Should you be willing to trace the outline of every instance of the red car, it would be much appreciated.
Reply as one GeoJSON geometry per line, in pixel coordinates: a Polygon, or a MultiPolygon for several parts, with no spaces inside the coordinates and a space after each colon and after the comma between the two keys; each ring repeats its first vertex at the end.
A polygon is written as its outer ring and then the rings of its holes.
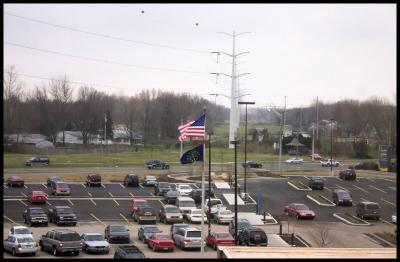
{"type": "Polygon", "coordinates": [[[217,246],[234,246],[235,244],[235,240],[232,235],[228,232],[226,231],[222,231],[224,232],[211,232],[211,233],[206,239],[206,243],[207,245],[212,247],[215,251],[217,248],[217,246]]]}
{"type": "Polygon", "coordinates": [[[172,240],[170,235],[166,233],[157,233],[152,235],[151,235],[148,240],[148,247],[152,249],[153,251],[162,250],[173,251],[174,249],[174,241],[172,240]]]}
{"type": "Polygon", "coordinates": [[[12,176],[7,179],[7,185],[11,187],[14,186],[19,186],[23,187],[24,185],[24,180],[20,177],[16,176],[12,176]]]}
{"type": "Polygon", "coordinates": [[[130,214],[133,218],[134,213],[136,212],[139,207],[149,206],[149,205],[146,199],[140,198],[133,198],[130,207],[130,214]]]}
{"type": "Polygon", "coordinates": [[[47,197],[47,195],[42,191],[33,191],[29,193],[27,197],[29,202],[34,203],[46,203],[47,197]]]}
{"type": "MultiPolygon", "coordinates": [[[[323,158],[318,154],[314,154],[314,160],[320,160],[323,158]]],[[[312,160],[312,156],[313,156],[311,153],[310,157],[312,160]]]]}
{"type": "Polygon", "coordinates": [[[290,216],[294,216],[298,219],[301,218],[305,218],[314,219],[315,215],[315,214],[311,209],[310,211],[309,207],[304,204],[298,203],[292,203],[289,205],[284,207],[284,213],[290,216]]]}

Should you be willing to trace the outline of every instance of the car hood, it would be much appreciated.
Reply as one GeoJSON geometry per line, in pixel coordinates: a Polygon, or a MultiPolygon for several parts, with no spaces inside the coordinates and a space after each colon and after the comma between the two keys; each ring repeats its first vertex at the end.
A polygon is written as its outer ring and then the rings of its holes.
{"type": "Polygon", "coordinates": [[[85,243],[89,246],[93,247],[98,246],[109,246],[109,243],[107,241],[103,240],[104,241],[85,241],[85,243]]]}
{"type": "Polygon", "coordinates": [[[145,232],[143,233],[146,238],[150,237],[152,235],[158,233],[162,233],[160,232],[154,232],[156,233],[149,232],[145,232]]]}
{"type": "Polygon", "coordinates": [[[113,236],[129,236],[129,232],[111,232],[110,235],[113,236]]]}
{"type": "Polygon", "coordinates": [[[298,213],[315,214],[314,211],[310,210],[297,210],[298,213]]]}

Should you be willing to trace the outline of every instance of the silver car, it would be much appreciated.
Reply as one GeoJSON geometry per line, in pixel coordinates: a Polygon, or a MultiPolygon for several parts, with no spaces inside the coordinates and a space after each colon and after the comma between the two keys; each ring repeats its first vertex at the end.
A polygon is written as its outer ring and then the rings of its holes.
{"type": "Polygon", "coordinates": [[[8,236],[8,238],[4,240],[3,244],[4,250],[10,252],[14,257],[18,254],[27,254],[36,255],[37,249],[38,251],[38,246],[31,235],[29,234],[25,235],[21,234],[22,235],[12,235],[8,236]]]}
{"type": "Polygon", "coordinates": [[[153,186],[157,184],[157,180],[156,177],[152,176],[145,176],[143,185],[148,186],[153,186]]]}
{"type": "Polygon", "coordinates": [[[102,235],[98,233],[83,233],[81,237],[83,242],[83,247],[82,249],[88,253],[104,253],[108,254],[110,250],[110,246],[108,242],[104,239],[102,235]]]}
{"type": "Polygon", "coordinates": [[[199,229],[191,227],[186,227],[188,228],[179,228],[177,232],[173,234],[173,238],[175,245],[179,246],[183,251],[186,248],[201,248],[201,232],[199,229]]]}

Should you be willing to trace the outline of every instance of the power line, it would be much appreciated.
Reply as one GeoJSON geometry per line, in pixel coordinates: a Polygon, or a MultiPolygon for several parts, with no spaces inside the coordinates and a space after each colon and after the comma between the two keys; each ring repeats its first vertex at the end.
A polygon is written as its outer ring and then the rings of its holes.
{"type": "Polygon", "coordinates": [[[37,48],[19,44],[5,41],[4,44],[32,50],[42,52],[54,54],[81,59],[87,60],[104,63],[130,67],[143,68],[147,69],[163,71],[176,72],[186,73],[197,74],[204,74],[209,75],[209,73],[207,72],[190,71],[166,68],[161,68],[148,66],[140,65],[127,64],[116,62],[99,59],[95,58],[80,56],[50,50],[37,48]]]}
{"type": "Polygon", "coordinates": [[[112,39],[138,44],[146,45],[161,48],[166,48],[180,51],[184,51],[200,53],[210,53],[209,51],[197,49],[192,49],[180,47],[176,47],[167,45],[157,44],[147,42],[128,39],[114,36],[97,33],[79,29],[52,23],[41,20],[31,18],[19,15],[13,14],[8,12],[4,12],[4,15],[5,14],[25,20],[34,22],[60,28],[66,29],[68,30],[82,33],[110,39],[112,39]]]}

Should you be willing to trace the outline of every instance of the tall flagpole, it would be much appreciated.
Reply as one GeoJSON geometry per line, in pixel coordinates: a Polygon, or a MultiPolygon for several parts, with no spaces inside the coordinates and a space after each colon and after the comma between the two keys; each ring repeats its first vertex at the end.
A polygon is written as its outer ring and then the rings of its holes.
{"type": "MultiPolygon", "coordinates": [[[[183,153],[183,140],[181,140],[180,143],[180,157],[182,157],[183,153]]],[[[181,126],[183,123],[182,118],[181,120],[181,126]]]]}
{"type": "MultiPolygon", "coordinates": [[[[204,113],[204,127],[203,146],[203,167],[201,187],[202,191],[201,210],[202,210],[201,223],[201,256],[204,257],[204,240],[205,242],[204,235],[204,215],[205,209],[204,205],[205,197],[205,172],[205,155],[206,151],[205,146],[206,124],[206,109],[205,105],[203,109],[204,113]]],[[[210,221],[207,222],[210,223],[210,221]]]]}

